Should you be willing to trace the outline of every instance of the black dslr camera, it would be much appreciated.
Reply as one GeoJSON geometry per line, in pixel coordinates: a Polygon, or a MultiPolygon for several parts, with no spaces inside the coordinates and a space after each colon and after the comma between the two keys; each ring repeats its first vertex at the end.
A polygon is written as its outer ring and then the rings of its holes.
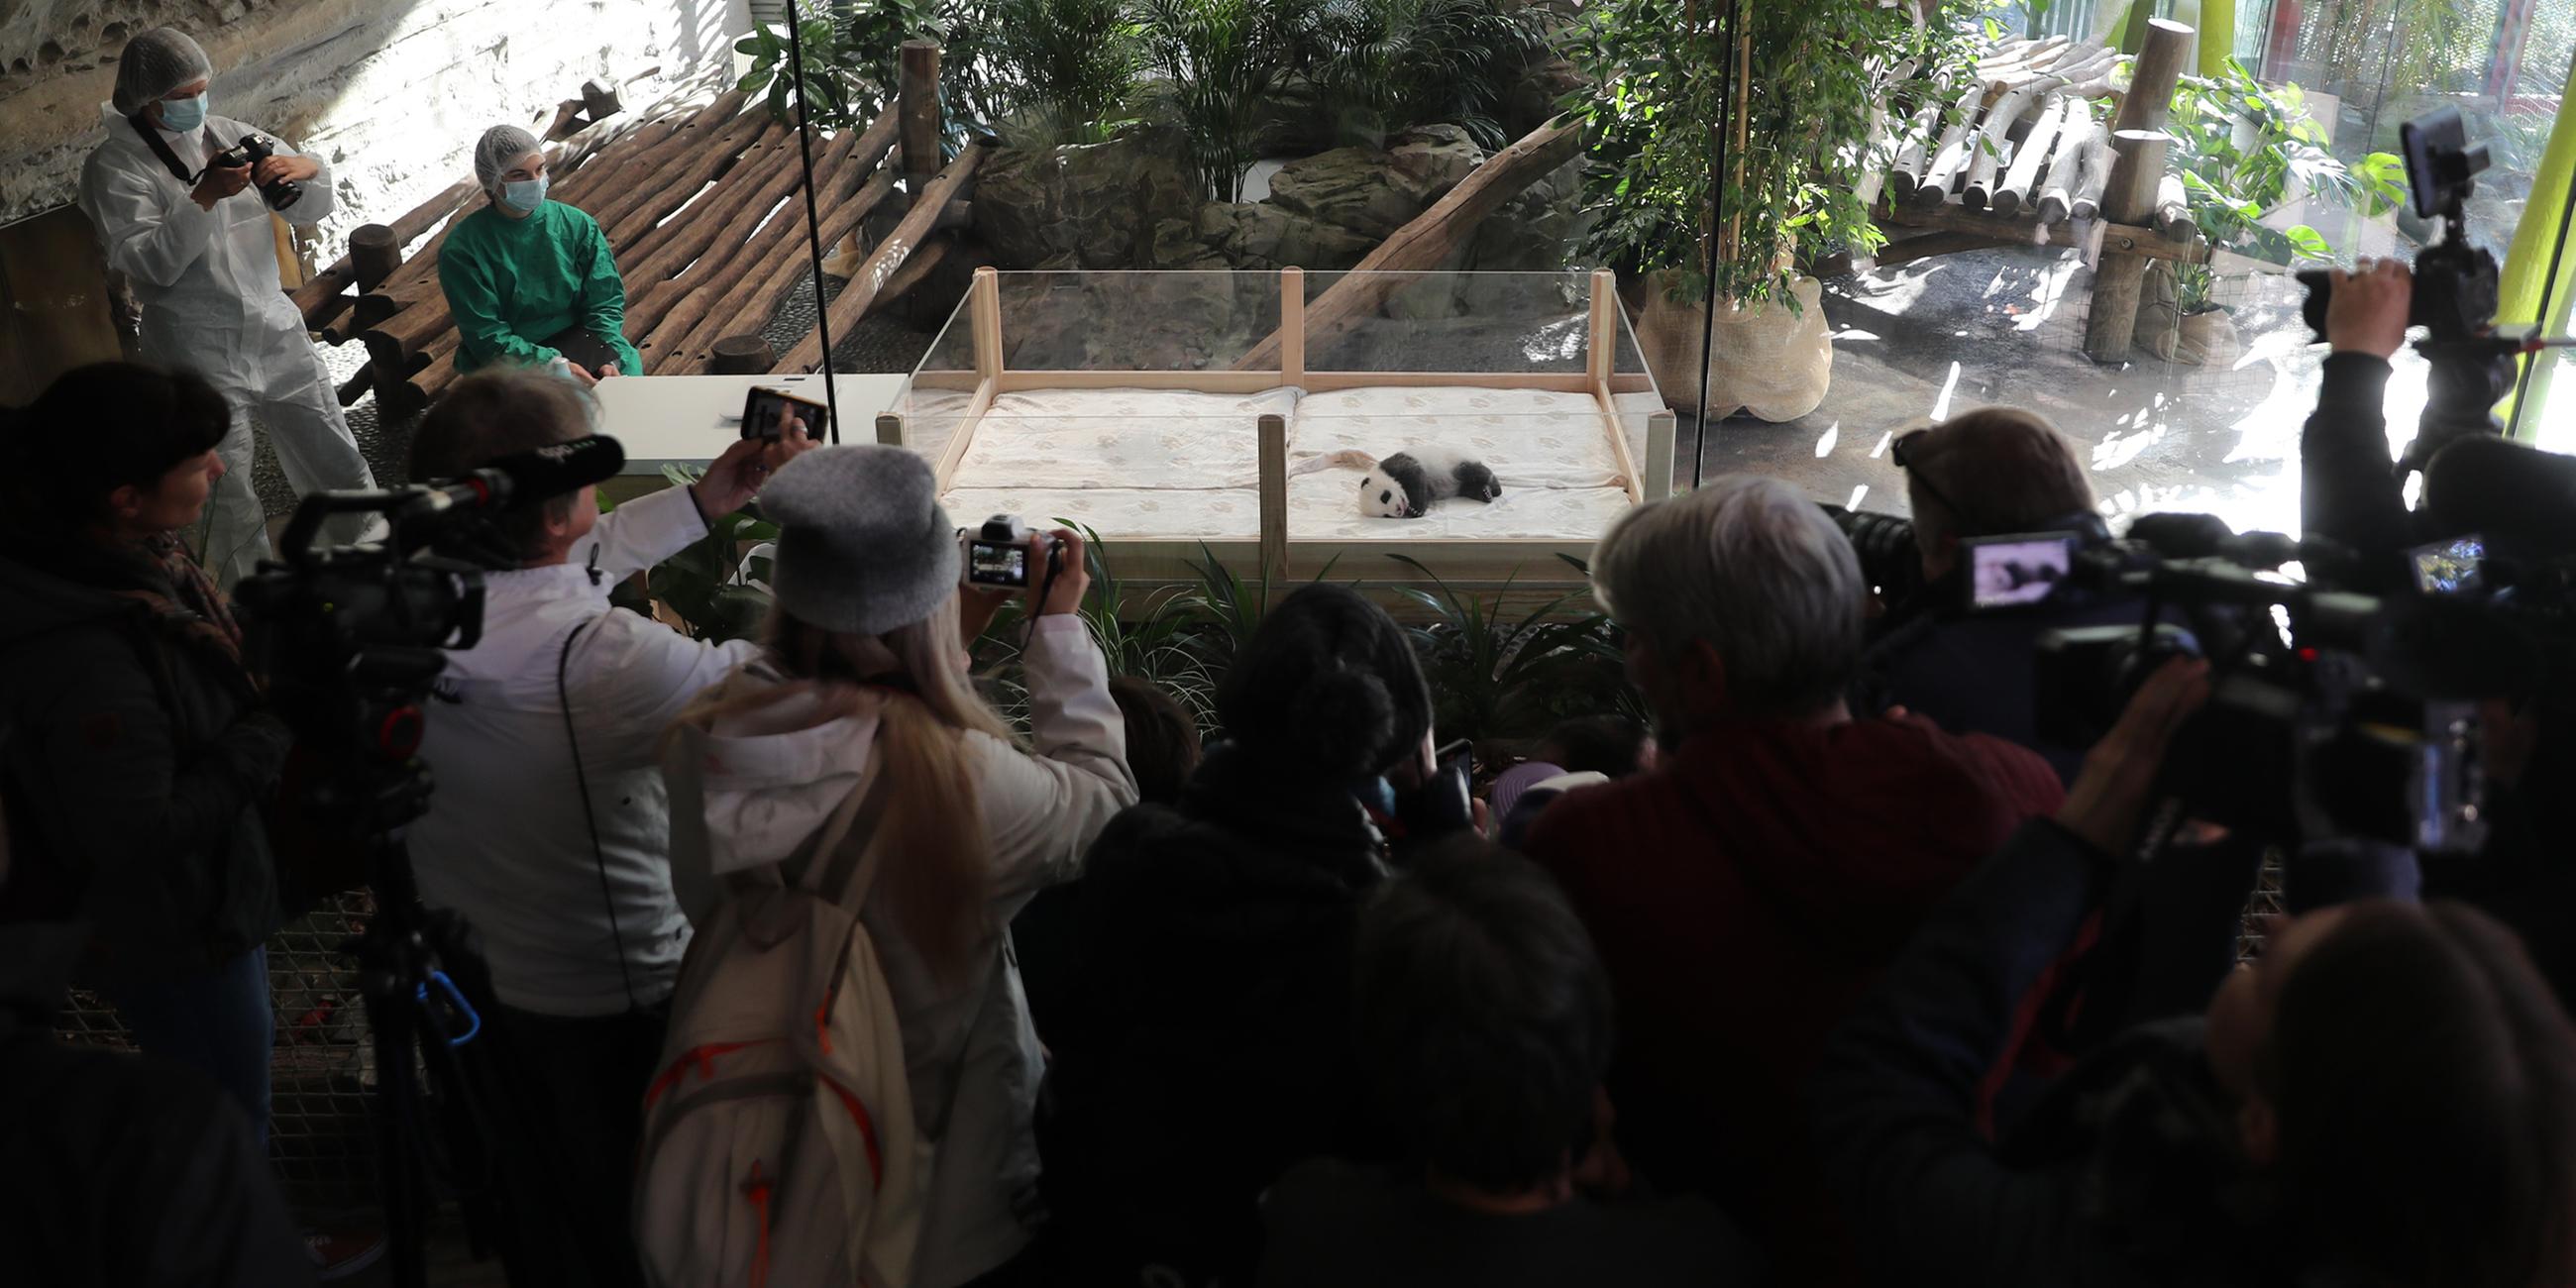
{"type": "MultiPolygon", "coordinates": [[[[2433,365],[2419,433],[2402,462],[2402,470],[2420,470],[2440,448],[2466,435],[2502,431],[2491,410],[2512,390],[2520,341],[2496,337],[2492,327],[2500,296],[2500,269],[2492,252],[2469,243],[2464,205],[2491,160],[2487,145],[2468,145],[2463,118],[2456,107],[2445,107],[2401,126],[2401,142],[2410,181],[2411,205],[2419,218],[2443,220],[2442,239],[2421,251],[2414,262],[2410,325],[2426,328],[2429,337],[2415,346],[2433,365]]],[[[2297,275],[2308,292],[2302,316],[2323,341],[2333,282],[2327,272],[2311,271],[2297,275]]]]}
{"type": "MultiPolygon", "coordinates": [[[[273,139],[254,133],[244,137],[232,147],[210,157],[207,163],[209,169],[224,169],[253,167],[277,154],[278,146],[273,139]]],[[[256,185],[270,209],[282,211],[296,204],[303,194],[303,184],[292,180],[279,180],[256,185]]]]}

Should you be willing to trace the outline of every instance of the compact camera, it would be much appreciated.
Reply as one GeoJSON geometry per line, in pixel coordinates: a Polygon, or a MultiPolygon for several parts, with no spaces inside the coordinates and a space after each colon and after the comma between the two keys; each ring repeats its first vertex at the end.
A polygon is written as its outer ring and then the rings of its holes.
{"type": "Polygon", "coordinates": [[[961,532],[963,585],[993,589],[1023,590],[1031,584],[1032,555],[1044,554],[1046,576],[1057,573],[1062,550],[1051,534],[1034,534],[1016,515],[993,515],[977,530],[961,532]]]}
{"type": "MultiPolygon", "coordinates": [[[[224,169],[253,167],[276,154],[279,148],[274,140],[255,133],[244,137],[231,148],[214,154],[207,162],[209,168],[224,169]]],[[[303,194],[303,184],[292,180],[278,180],[258,185],[259,191],[269,207],[274,210],[284,210],[296,204],[303,194]]]]}

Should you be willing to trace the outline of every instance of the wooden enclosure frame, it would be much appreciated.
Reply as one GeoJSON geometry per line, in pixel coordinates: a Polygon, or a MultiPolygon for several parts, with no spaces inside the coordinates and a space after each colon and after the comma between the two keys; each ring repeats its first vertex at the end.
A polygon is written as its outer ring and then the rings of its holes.
{"type": "MultiPolygon", "coordinates": [[[[1619,372],[1616,359],[1624,318],[1611,271],[1590,275],[1585,371],[1561,373],[1310,370],[1307,365],[1305,274],[1296,266],[1280,269],[1278,368],[1259,370],[1030,371],[1008,367],[997,270],[978,268],[961,309],[972,345],[973,372],[915,372],[906,387],[972,391],[955,431],[934,462],[938,492],[946,495],[984,417],[1000,394],[1038,389],[1145,389],[1247,395],[1293,386],[1310,393],[1369,387],[1454,386],[1591,395],[1632,506],[1670,494],[1676,418],[1667,406],[1649,414],[1645,469],[1636,460],[1614,396],[1656,390],[1650,372],[1619,372]]],[[[1231,567],[1252,564],[1270,587],[1320,575],[1326,568],[1372,581],[1406,581],[1399,565],[1375,557],[1397,553],[1417,560],[1452,585],[1475,588],[1580,584],[1581,578],[1559,555],[1587,558],[1594,539],[1350,538],[1292,541],[1288,531],[1287,417],[1269,413],[1256,418],[1259,522],[1256,539],[1133,539],[1102,533],[1117,545],[1122,578],[1133,581],[1185,580],[1203,548],[1231,567]]],[[[877,419],[879,442],[910,446],[901,406],[877,419]]]]}

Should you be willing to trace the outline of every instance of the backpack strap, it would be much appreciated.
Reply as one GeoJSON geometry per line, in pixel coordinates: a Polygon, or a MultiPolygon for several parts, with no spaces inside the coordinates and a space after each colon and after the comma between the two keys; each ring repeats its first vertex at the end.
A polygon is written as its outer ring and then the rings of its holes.
{"type": "Polygon", "coordinates": [[[883,818],[891,796],[890,776],[878,769],[862,787],[854,788],[824,825],[811,848],[779,865],[787,886],[804,889],[854,910],[863,903],[877,867],[874,835],[883,818]],[[818,881],[807,881],[819,864],[822,870],[818,881]]]}

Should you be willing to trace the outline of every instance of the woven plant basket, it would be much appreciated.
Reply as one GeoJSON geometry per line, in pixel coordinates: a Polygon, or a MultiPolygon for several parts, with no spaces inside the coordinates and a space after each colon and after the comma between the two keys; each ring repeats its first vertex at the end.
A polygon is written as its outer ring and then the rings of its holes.
{"type": "MultiPolygon", "coordinates": [[[[1776,302],[1719,310],[1709,365],[1710,415],[1723,418],[1742,410],[1770,423],[1796,420],[1816,410],[1830,391],[1833,353],[1817,279],[1801,277],[1791,289],[1800,306],[1796,311],[1776,302]]],[[[1667,400],[1680,412],[1696,412],[1700,393],[1699,359],[1702,353],[1706,305],[1676,301],[1666,288],[1667,275],[1659,274],[1645,286],[1646,301],[1638,326],[1637,341],[1667,400]]]]}

